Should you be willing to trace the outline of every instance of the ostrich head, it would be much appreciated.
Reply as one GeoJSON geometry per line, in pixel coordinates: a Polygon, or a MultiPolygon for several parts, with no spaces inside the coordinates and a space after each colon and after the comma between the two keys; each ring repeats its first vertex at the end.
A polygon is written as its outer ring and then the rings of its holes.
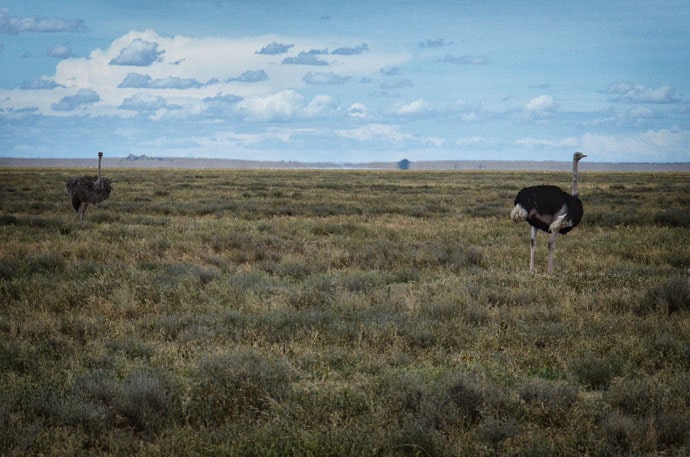
{"type": "Polygon", "coordinates": [[[578,162],[580,160],[585,157],[587,157],[588,156],[580,152],[575,152],[573,156],[573,158],[574,162],[578,162]]]}

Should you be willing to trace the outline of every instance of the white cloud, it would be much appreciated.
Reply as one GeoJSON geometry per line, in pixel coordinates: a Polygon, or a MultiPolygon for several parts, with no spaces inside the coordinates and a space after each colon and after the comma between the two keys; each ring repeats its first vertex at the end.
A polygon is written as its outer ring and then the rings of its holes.
{"type": "Polygon", "coordinates": [[[46,56],[53,57],[63,59],[73,57],[74,54],[70,48],[64,45],[58,44],[53,47],[47,51],[46,56]]]}
{"type": "Polygon", "coordinates": [[[515,141],[515,145],[534,147],[551,147],[560,148],[564,147],[571,148],[576,147],[580,144],[579,139],[572,137],[565,138],[556,140],[530,137],[522,138],[515,141]]]}
{"type": "Polygon", "coordinates": [[[348,56],[361,54],[364,52],[368,52],[369,50],[367,43],[363,43],[356,47],[341,47],[336,49],[331,52],[331,54],[336,55],[341,55],[348,56]]]}
{"type": "Polygon", "coordinates": [[[434,114],[434,110],[428,102],[422,99],[419,99],[407,104],[398,104],[392,107],[388,112],[390,115],[402,117],[413,117],[417,118],[422,117],[427,117],[434,114]]]}
{"type": "Polygon", "coordinates": [[[82,106],[89,105],[98,102],[100,99],[99,95],[94,91],[89,89],[81,89],[77,94],[63,97],[60,101],[51,105],[52,109],[56,111],[72,111],[82,106]]]}
{"type": "Polygon", "coordinates": [[[161,57],[165,51],[158,51],[158,43],[146,41],[139,38],[132,41],[129,45],[121,50],[119,55],[110,61],[110,65],[137,66],[149,66],[155,62],[161,61],[161,57]]]}
{"type": "Polygon", "coordinates": [[[650,130],[634,134],[622,135],[585,134],[581,139],[581,146],[583,150],[589,150],[598,155],[604,160],[619,161],[638,161],[643,157],[657,157],[666,156],[678,161],[687,161],[690,156],[690,132],[685,130],[661,129],[659,130],[650,130]]]}
{"type": "Polygon", "coordinates": [[[286,53],[295,45],[291,44],[287,45],[281,43],[273,42],[261,48],[256,54],[267,55],[276,55],[286,53]]]}
{"type": "Polygon", "coordinates": [[[557,110],[557,106],[552,97],[547,95],[541,95],[532,99],[525,104],[520,111],[513,116],[513,120],[519,123],[528,122],[542,123],[554,116],[557,110]]]}
{"type": "Polygon", "coordinates": [[[350,117],[357,118],[365,118],[367,115],[367,108],[364,104],[360,103],[353,103],[348,109],[348,114],[350,117]]]}
{"type": "Polygon", "coordinates": [[[244,72],[238,77],[234,78],[228,78],[225,82],[231,82],[233,81],[251,83],[265,81],[269,78],[267,74],[264,70],[248,70],[244,72]]]}
{"type": "Polygon", "coordinates": [[[42,78],[29,82],[24,82],[20,87],[20,89],[33,90],[46,90],[53,89],[59,87],[66,87],[55,82],[55,81],[43,78],[42,78]]]}
{"type": "Polygon", "coordinates": [[[362,44],[354,48],[338,46],[338,40],[318,42],[308,38],[261,36],[238,38],[197,38],[185,36],[164,37],[151,30],[129,32],[116,39],[107,47],[94,49],[85,57],[74,57],[56,62],[55,73],[23,84],[22,89],[0,90],[3,112],[34,112],[38,114],[55,114],[56,107],[62,117],[79,108],[79,115],[131,117],[132,111],[122,107],[134,108],[142,93],[165,98],[167,108],[175,108],[174,113],[158,110],[152,120],[183,119],[226,116],[230,119],[245,119],[252,122],[282,120],[335,115],[344,111],[312,95],[307,102],[300,93],[309,84],[319,83],[324,86],[375,77],[382,66],[389,68],[405,62],[411,56],[400,52],[387,52],[362,44]],[[266,43],[292,43],[283,48],[313,49],[306,54],[325,60],[337,58],[337,72],[313,72],[305,79],[304,65],[281,65],[284,55],[270,55],[279,48],[270,46],[261,55],[255,50],[266,48],[266,43]],[[243,99],[235,106],[215,111],[204,100],[219,93],[232,93],[243,99]],[[99,98],[74,95],[83,89],[99,98]],[[328,53],[328,47],[338,50],[339,54],[328,53]]]}
{"type": "Polygon", "coordinates": [[[302,78],[305,84],[315,85],[319,84],[324,85],[337,85],[346,83],[350,78],[346,76],[341,76],[336,74],[332,72],[327,73],[319,72],[309,72],[302,78]]]}
{"type": "Polygon", "coordinates": [[[545,95],[541,95],[531,100],[524,106],[524,110],[530,112],[538,112],[542,113],[544,112],[551,111],[555,108],[554,99],[550,96],[545,95]]]}
{"type": "Polygon", "coordinates": [[[690,157],[690,131],[675,129],[660,129],[641,132],[615,135],[591,133],[584,134],[579,137],[569,137],[558,139],[537,138],[531,137],[518,139],[515,144],[531,150],[536,148],[561,149],[565,151],[580,150],[588,154],[591,160],[605,162],[638,162],[644,160],[653,162],[655,157],[666,157],[668,161],[687,161],[690,157]]]}
{"type": "Polygon", "coordinates": [[[327,66],[329,63],[323,60],[317,56],[325,54],[328,52],[324,50],[312,50],[310,51],[303,51],[299,53],[296,57],[288,57],[282,60],[282,64],[287,65],[299,65],[322,66],[327,66]]]}
{"type": "Polygon", "coordinates": [[[620,82],[612,84],[605,90],[601,92],[612,96],[611,101],[633,103],[653,103],[657,104],[672,103],[677,103],[681,101],[675,95],[675,89],[669,86],[662,86],[657,89],[645,87],[645,86],[628,82],[620,82]]]}
{"type": "Polygon", "coordinates": [[[336,130],[334,133],[339,137],[354,140],[361,142],[371,142],[375,143],[380,142],[400,146],[404,144],[417,145],[421,145],[425,147],[431,147],[438,148],[443,146],[444,140],[440,138],[428,137],[419,137],[414,135],[401,132],[399,126],[387,124],[369,124],[351,129],[336,130]]]}
{"type": "Polygon", "coordinates": [[[217,81],[210,81],[206,83],[202,83],[194,79],[188,78],[170,77],[158,79],[154,79],[149,76],[135,73],[129,73],[125,79],[117,86],[118,88],[155,89],[182,89],[199,88],[203,86],[217,83],[217,81]]]}
{"type": "Polygon", "coordinates": [[[266,96],[258,96],[248,97],[238,103],[239,109],[244,110],[247,114],[248,119],[257,121],[280,120],[286,120],[295,116],[304,104],[304,96],[293,90],[286,90],[266,96]]]}
{"type": "Polygon", "coordinates": [[[0,8],[0,34],[16,35],[22,33],[42,33],[75,32],[82,32],[86,30],[83,20],[78,19],[72,20],[67,20],[56,18],[43,18],[36,16],[19,17],[15,16],[10,16],[8,8],[0,8]]]}
{"type": "Polygon", "coordinates": [[[144,93],[140,93],[124,99],[120,108],[123,109],[138,111],[154,111],[168,107],[166,100],[162,97],[144,93]]]}
{"type": "Polygon", "coordinates": [[[302,115],[310,118],[317,117],[330,116],[339,111],[339,106],[333,97],[328,95],[318,95],[312,99],[312,100],[302,111],[302,115]]]}

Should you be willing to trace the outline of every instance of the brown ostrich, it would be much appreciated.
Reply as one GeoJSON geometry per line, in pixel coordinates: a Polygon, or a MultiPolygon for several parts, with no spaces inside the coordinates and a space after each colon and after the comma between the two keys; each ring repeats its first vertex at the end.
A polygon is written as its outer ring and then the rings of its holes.
{"type": "Polygon", "coordinates": [[[101,177],[101,164],[103,153],[98,151],[98,176],[84,176],[72,178],[66,181],[66,188],[71,197],[72,206],[79,215],[81,223],[83,221],[85,212],[89,203],[97,204],[109,198],[112,188],[110,179],[101,177]]]}

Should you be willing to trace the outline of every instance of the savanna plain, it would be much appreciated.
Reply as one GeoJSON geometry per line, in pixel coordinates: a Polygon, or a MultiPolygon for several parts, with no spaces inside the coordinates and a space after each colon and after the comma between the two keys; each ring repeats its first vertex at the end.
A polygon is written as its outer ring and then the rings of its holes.
{"type": "Polygon", "coordinates": [[[8,456],[554,456],[678,456],[690,454],[690,180],[688,173],[580,173],[580,193],[586,210],[582,224],[557,241],[555,273],[546,276],[546,234],[539,234],[536,274],[529,274],[529,227],[509,220],[514,196],[524,186],[545,183],[570,188],[569,172],[105,169],[115,188],[109,200],[87,210],[83,224],[74,213],[64,186],[66,178],[89,173],[79,169],[0,168],[0,454],[8,456]]]}

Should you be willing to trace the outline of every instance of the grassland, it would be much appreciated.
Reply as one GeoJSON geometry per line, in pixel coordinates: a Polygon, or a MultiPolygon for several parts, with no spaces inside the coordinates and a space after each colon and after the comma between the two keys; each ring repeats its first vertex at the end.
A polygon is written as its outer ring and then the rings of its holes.
{"type": "Polygon", "coordinates": [[[109,169],[115,191],[108,202],[88,209],[84,225],[75,217],[62,183],[79,170],[0,168],[0,455],[103,456],[399,456],[549,456],[686,455],[690,454],[690,176],[686,173],[583,173],[580,180],[585,216],[581,226],[558,240],[555,274],[546,276],[546,236],[540,238],[537,275],[528,274],[529,226],[512,224],[508,216],[515,193],[523,186],[542,182],[570,186],[568,173],[489,172],[141,170],[109,169]]]}

